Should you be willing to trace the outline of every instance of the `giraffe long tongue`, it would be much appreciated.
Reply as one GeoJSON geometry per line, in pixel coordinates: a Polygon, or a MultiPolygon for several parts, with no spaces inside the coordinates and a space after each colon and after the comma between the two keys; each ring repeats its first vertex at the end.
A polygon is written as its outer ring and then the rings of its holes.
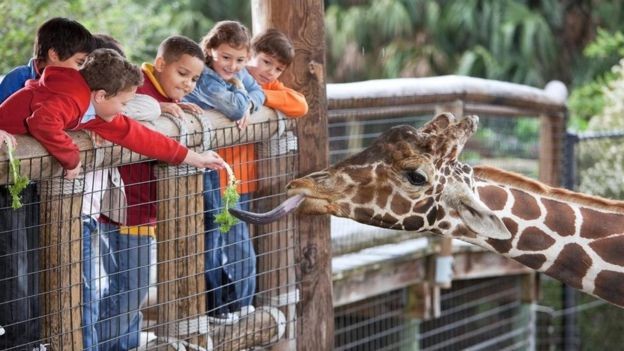
{"type": "Polygon", "coordinates": [[[272,210],[264,213],[255,213],[233,208],[229,209],[229,213],[243,221],[254,224],[265,224],[273,222],[285,216],[297,208],[304,200],[305,196],[300,193],[289,198],[272,210]]]}

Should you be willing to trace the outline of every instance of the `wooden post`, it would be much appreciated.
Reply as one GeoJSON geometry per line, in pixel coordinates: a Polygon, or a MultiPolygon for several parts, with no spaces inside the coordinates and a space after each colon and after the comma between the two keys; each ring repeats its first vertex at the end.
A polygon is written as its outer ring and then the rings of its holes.
{"type": "Polygon", "coordinates": [[[206,346],[207,330],[200,334],[200,325],[206,326],[205,317],[204,238],[203,200],[202,192],[203,188],[202,175],[195,168],[187,166],[178,167],[162,165],[156,165],[158,200],[157,249],[158,290],[158,336],[163,337],[168,336],[187,341],[192,344],[206,346]]]}
{"type": "MultiPolygon", "coordinates": [[[[440,248],[436,258],[436,262],[435,267],[436,271],[435,278],[436,276],[435,286],[447,289],[451,287],[452,281],[452,269],[451,269],[453,260],[452,245],[452,238],[448,237],[440,238],[440,248]]],[[[436,115],[445,112],[450,112],[458,119],[462,119],[464,112],[464,102],[460,100],[457,100],[449,103],[437,105],[435,109],[436,115]]]]}
{"type": "Polygon", "coordinates": [[[43,328],[42,326],[43,338],[49,345],[49,349],[56,350],[83,350],[81,322],[81,288],[82,284],[81,269],[82,252],[81,247],[81,233],[82,229],[81,212],[83,185],[82,181],[68,181],[60,177],[55,177],[40,183],[41,213],[41,221],[40,244],[42,254],[40,259],[41,271],[41,277],[43,328]]]}
{"type": "MultiPolygon", "coordinates": [[[[301,0],[294,2],[290,0],[252,0],[253,30],[257,32],[266,28],[276,28],[286,33],[293,42],[296,54],[293,64],[281,77],[284,84],[302,92],[306,97],[309,104],[309,114],[297,123],[299,159],[299,176],[328,167],[327,108],[325,85],[324,3],[320,0],[301,0]]],[[[299,228],[300,244],[297,260],[301,283],[301,300],[300,304],[302,320],[297,331],[297,350],[332,350],[334,345],[331,267],[331,244],[328,217],[297,216],[296,220],[299,228]]]]}
{"type": "MultiPolygon", "coordinates": [[[[540,128],[539,141],[540,145],[539,156],[539,180],[549,185],[557,187],[562,186],[563,179],[561,177],[563,165],[563,152],[566,127],[566,118],[565,113],[553,113],[549,114],[545,113],[540,114],[540,128]]],[[[564,104],[568,94],[567,89],[563,83],[556,81],[552,81],[547,84],[544,90],[548,96],[564,104]]]]}
{"type": "Polygon", "coordinates": [[[560,115],[543,115],[540,115],[540,124],[539,141],[540,145],[539,156],[539,180],[552,186],[561,186],[562,179],[561,174],[565,127],[565,119],[560,115]]]}

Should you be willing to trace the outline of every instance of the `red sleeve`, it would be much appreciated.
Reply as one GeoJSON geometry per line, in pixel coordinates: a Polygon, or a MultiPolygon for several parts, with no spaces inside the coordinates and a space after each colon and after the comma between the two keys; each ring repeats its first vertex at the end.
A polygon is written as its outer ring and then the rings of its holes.
{"type": "Polygon", "coordinates": [[[96,132],[105,139],[120,145],[147,157],[157,159],[172,164],[180,164],[185,158],[188,152],[187,148],[178,142],[156,131],[152,130],[147,127],[128,117],[120,114],[110,122],[106,122],[99,118],[86,124],[83,128],[96,132]]]}
{"type": "Polygon", "coordinates": [[[308,111],[308,104],[303,94],[285,86],[277,80],[273,81],[273,82],[263,85],[263,90],[266,96],[265,104],[266,106],[282,112],[289,117],[296,118],[304,116],[308,111]]]}
{"type": "Polygon", "coordinates": [[[59,161],[63,168],[68,169],[72,169],[76,168],[80,161],[79,149],[65,131],[70,123],[77,120],[71,117],[81,114],[75,103],[69,98],[59,96],[46,99],[44,103],[38,104],[31,115],[26,119],[26,123],[29,133],[54,157],[59,161]]]}

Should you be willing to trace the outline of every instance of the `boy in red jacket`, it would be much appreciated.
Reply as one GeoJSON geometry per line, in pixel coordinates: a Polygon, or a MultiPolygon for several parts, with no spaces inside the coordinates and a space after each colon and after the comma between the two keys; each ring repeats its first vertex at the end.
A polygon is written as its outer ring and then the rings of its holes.
{"type": "Polygon", "coordinates": [[[210,168],[217,169],[223,167],[223,161],[216,153],[209,151],[203,154],[198,154],[179,143],[121,114],[124,105],[134,97],[137,87],[143,83],[140,70],[111,49],[98,49],[89,55],[85,63],[79,71],[70,68],[58,67],[48,67],[39,80],[31,80],[21,89],[0,105],[0,130],[13,134],[30,134],[42,144],[50,154],[56,158],[66,171],[65,176],[68,180],[78,177],[81,165],[79,149],[65,131],[70,130],[90,130],[104,138],[146,156],[174,164],[184,163],[200,168],[210,168]]]}

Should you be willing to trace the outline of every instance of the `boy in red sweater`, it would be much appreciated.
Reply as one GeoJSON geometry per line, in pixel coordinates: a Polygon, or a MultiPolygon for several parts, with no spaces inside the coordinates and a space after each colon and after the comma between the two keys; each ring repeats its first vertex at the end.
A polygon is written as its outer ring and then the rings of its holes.
{"type": "Polygon", "coordinates": [[[84,65],[77,71],[71,68],[57,67],[48,67],[39,80],[29,80],[25,87],[14,94],[0,105],[0,130],[13,134],[31,134],[65,169],[65,178],[75,179],[80,173],[81,163],[79,150],[65,130],[90,130],[104,138],[146,156],[174,164],[184,163],[200,168],[221,168],[224,162],[217,154],[211,151],[202,154],[198,154],[179,143],[121,114],[124,105],[134,97],[137,88],[143,80],[139,69],[125,60],[117,53],[110,49],[98,49],[89,55],[84,65]]]}
{"type": "MultiPolygon", "coordinates": [[[[156,240],[157,208],[156,178],[153,170],[154,162],[149,161],[118,167],[124,186],[127,204],[125,223],[115,223],[109,218],[101,217],[103,231],[108,238],[111,249],[118,256],[126,251],[128,245],[139,248],[138,254],[131,257],[119,257],[115,260],[103,259],[110,282],[109,290],[101,305],[98,332],[101,342],[99,350],[124,350],[137,346],[142,316],[138,310],[142,301],[147,297],[149,282],[150,253],[149,248],[156,240]],[[127,266],[135,266],[138,273],[128,277],[122,277],[127,270],[127,266]],[[124,292],[123,284],[127,284],[128,288],[124,292]]],[[[197,44],[190,39],[182,36],[171,36],[160,44],[154,64],[144,63],[142,67],[143,84],[137,89],[137,93],[150,96],[159,102],[161,111],[180,118],[184,111],[199,113],[203,112],[197,105],[189,103],[180,103],[180,99],[193,90],[203,68],[203,53],[197,44]]]]}

